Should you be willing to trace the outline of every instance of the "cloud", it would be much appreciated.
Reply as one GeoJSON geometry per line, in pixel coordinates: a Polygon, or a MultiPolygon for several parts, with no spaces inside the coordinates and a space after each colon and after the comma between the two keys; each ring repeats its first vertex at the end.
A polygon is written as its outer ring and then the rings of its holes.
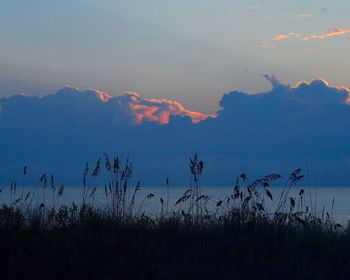
{"type": "Polygon", "coordinates": [[[289,34],[278,34],[274,36],[272,40],[275,41],[282,41],[288,39],[290,37],[289,34]]]}
{"type": "MultiPolygon", "coordinates": [[[[308,166],[317,168],[319,182],[326,185],[341,185],[350,181],[350,121],[350,88],[343,86],[335,86],[320,78],[291,85],[283,83],[275,76],[262,75],[271,85],[271,89],[253,94],[237,91],[225,93],[219,102],[220,108],[215,117],[192,111],[176,101],[164,99],[145,98],[135,92],[126,92],[116,97],[95,89],[82,91],[77,88],[66,87],[53,94],[41,97],[32,97],[20,95],[0,99],[0,155],[0,173],[8,176],[7,180],[13,180],[14,170],[20,170],[25,164],[29,166],[34,178],[44,172],[51,172],[58,175],[57,179],[66,184],[79,184],[81,169],[86,160],[95,160],[104,152],[115,154],[130,155],[135,164],[135,177],[142,179],[144,185],[160,185],[164,180],[164,176],[170,176],[174,184],[183,185],[187,183],[188,174],[187,165],[188,156],[196,152],[205,160],[206,168],[202,181],[209,185],[228,185],[235,175],[243,171],[254,177],[269,172],[275,172],[287,174],[294,168],[308,166]]],[[[0,177],[2,183],[8,182],[0,177]]]]}
{"type": "Polygon", "coordinates": [[[313,41],[322,40],[334,37],[346,35],[350,33],[350,28],[334,28],[336,29],[329,30],[325,32],[321,33],[316,33],[309,35],[305,35],[301,33],[294,32],[277,34],[273,36],[272,41],[284,41],[288,39],[296,39],[300,41],[313,41]]]}
{"type": "Polygon", "coordinates": [[[161,124],[165,124],[169,123],[169,119],[171,115],[178,116],[189,116],[195,124],[207,118],[208,115],[198,112],[192,111],[185,109],[183,105],[178,102],[170,100],[164,99],[143,99],[139,94],[135,93],[126,93],[122,96],[129,96],[130,98],[128,103],[128,107],[131,111],[135,118],[136,123],[140,124],[144,121],[152,121],[157,122],[161,124]]]}
{"type": "Polygon", "coordinates": [[[269,44],[266,40],[261,40],[259,44],[258,43],[258,47],[263,49],[270,48],[277,48],[277,46],[273,44],[269,44]]]}
{"type": "Polygon", "coordinates": [[[264,169],[281,169],[286,170],[286,166],[295,164],[302,167],[307,164],[317,168],[317,174],[321,174],[323,184],[327,185],[346,183],[345,177],[350,178],[346,172],[350,165],[345,159],[350,158],[350,125],[348,121],[350,117],[350,110],[349,101],[350,91],[348,87],[331,85],[326,80],[319,78],[309,81],[303,81],[291,86],[284,84],[274,76],[263,75],[272,85],[271,90],[254,94],[249,94],[244,92],[234,91],[225,94],[220,101],[220,108],[217,118],[211,121],[211,127],[206,120],[201,125],[216,135],[222,135],[215,140],[209,139],[207,145],[214,145],[210,141],[216,143],[214,150],[219,151],[224,155],[230,154],[238,159],[251,159],[250,166],[257,165],[251,170],[264,169]],[[337,174],[338,178],[335,178],[329,174],[337,174]]]}
{"type": "MultiPolygon", "coordinates": [[[[308,129],[306,123],[304,126],[303,122],[307,123],[311,115],[320,117],[320,121],[317,124],[317,130],[322,126],[322,120],[326,115],[330,122],[336,122],[333,116],[338,115],[337,110],[341,111],[346,110],[346,114],[350,119],[350,110],[349,101],[350,91],[348,87],[340,86],[332,86],[325,80],[320,78],[309,81],[302,81],[293,86],[282,84],[275,76],[263,75],[266,80],[270,82],[272,89],[269,91],[255,94],[251,94],[235,91],[225,94],[219,104],[222,109],[218,113],[218,121],[221,119],[230,123],[235,120],[240,122],[240,127],[249,127],[254,130],[260,125],[266,126],[277,129],[282,126],[286,128],[294,126],[297,118],[301,121],[299,129],[304,131],[308,129]]],[[[252,131],[254,137],[259,137],[257,132],[256,136],[252,131]]],[[[288,134],[293,132],[288,130],[288,134]]],[[[272,136],[275,133],[270,132],[272,136]]]]}
{"type": "Polygon", "coordinates": [[[274,36],[273,36],[272,40],[275,41],[283,41],[291,38],[295,38],[299,39],[303,37],[304,36],[300,33],[292,32],[284,34],[278,34],[274,36]]]}
{"type": "Polygon", "coordinates": [[[275,35],[272,39],[274,41],[283,41],[291,37],[297,36],[296,35],[296,33],[292,32],[291,33],[285,34],[279,34],[275,35]]]}
{"type": "Polygon", "coordinates": [[[306,12],[300,13],[292,13],[288,12],[290,13],[281,13],[267,16],[266,18],[267,20],[276,19],[276,20],[282,18],[300,19],[309,19],[315,17],[315,14],[306,12]]]}
{"type": "Polygon", "coordinates": [[[281,85],[281,84],[277,78],[277,77],[273,75],[263,74],[263,76],[266,80],[270,82],[273,88],[275,88],[281,85]]]}
{"type": "Polygon", "coordinates": [[[66,119],[73,123],[78,122],[78,123],[89,122],[96,124],[100,124],[104,122],[110,122],[116,124],[142,124],[142,122],[155,122],[161,124],[168,124],[170,116],[188,116],[194,123],[198,123],[208,117],[206,114],[189,110],[178,102],[165,99],[154,99],[142,98],[140,94],[132,92],[126,92],[116,97],[113,97],[106,93],[99,90],[93,89],[82,91],[78,88],[66,86],[55,94],[42,97],[14,96],[10,98],[1,100],[2,118],[7,118],[11,121],[19,118],[14,118],[13,114],[18,114],[29,121],[33,118],[36,122],[42,117],[46,118],[50,123],[50,118],[56,121],[55,115],[60,115],[60,119],[66,119]]]}
{"type": "Polygon", "coordinates": [[[231,17],[235,17],[239,15],[239,13],[231,11],[226,14],[231,17]]]}
{"type": "Polygon", "coordinates": [[[336,29],[329,30],[323,33],[309,35],[302,38],[303,41],[310,40],[314,41],[317,40],[321,40],[333,37],[342,36],[343,36],[350,33],[350,28],[334,28],[336,29]]]}
{"type": "Polygon", "coordinates": [[[290,16],[293,18],[310,18],[315,16],[314,14],[310,13],[302,13],[300,14],[296,14],[290,16]]]}
{"type": "Polygon", "coordinates": [[[248,6],[248,10],[256,10],[260,9],[260,6],[256,5],[250,5],[252,6],[248,6]]]}
{"type": "Polygon", "coordinates": [[[100,91],[96,89],[89,89],[89,91],[90,91],[98,97],[101,101],[106,102],[111,99],[111,96],[108,94],[104,92],[100,91]]]}
{"type": "Polygon", "coordinates": [[[261,48],[269,48],[269,44],[264,40],[263,40],[259,43],[258,47],[261,48]]]}
{"type": "Polygon", "coordinates": [[[350,100],[350,88],[343,86],[331,86],[325,79],[320,78],[309,81],[302,81],[298,83],[294,86],[292,86],[290,92],[294,94],[300,98],[304,102],[308,100],[312,105],[322,103],[327,105],[336,104],[349,104],[350,100]]]}
{"type": "Polygon", "coordinates": [[[320,104],[320,103],[329,105],[332,104],[337,104],[341,106],[345,104],[349,104],[350,96],[350,88],[345,86],[338,86],[332,85],[326,80],[322,78],[317,78],[310,81],[301,81],[296,84],[292,86],[288,85],[285,85],[278,80],[276,76],[272,75],[264,74],[263,77],[270,82],[272,86],[272,90],[264,94],[270,95],[277,90],[281,96],[287,97],[286,101],[290,101],[290,97],[294,100],[298,100],[302,104],[308,103],[309,105],[320,104]]]}

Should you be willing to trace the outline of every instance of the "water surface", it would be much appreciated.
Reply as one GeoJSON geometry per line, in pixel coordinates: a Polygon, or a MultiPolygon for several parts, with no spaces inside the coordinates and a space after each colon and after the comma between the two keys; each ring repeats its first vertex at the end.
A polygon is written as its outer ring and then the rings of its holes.
{"type": "MultiPolygon", "coordinates": [[[[339,223],[346,224],[350,217],[350,187],[327,187],[309,188],[305,187],[304,204],[321,216],[327,212],[339,223]]],[[[179,205],[175,206],[176,202],[188,188],[186,187],[169,187],[168,193],[166,187],[141,187],[136,196],[135,211],[145,211],[153,215],[155,215],[161,211],[161,205],[160,198],[164,200],[163,209],[166,207],[167,201],[169,201],[168,206],[169,211],[178,209],[179,205]],[[146,196],[151,193],[155,195],[150,200],[146,199],[146,196]]],[[[213,210],[216,206],[216,202],[224,199],[232,193],[233,187],[202,187],[200,192],[211,196],[211,201],[209,201],[207,207],[213,210]]],[[[63,195],[59,200],[55,197],[56,204],[70,204],[73,202],[77,204],[82,203],[82,196],[83,188],[71,186],[65,187],[63,195]]],[[[24,195],[29,192],[33,193],[34,188],[23,187],[17,187],[15,196],[12,195],[12,200],[11,199],[10,188],[4,188],[0,196],[0,203],[8,203],[20,197],[23,191],[24,195]]],[[[45,205],[52,205],[53,198],[52,193],[48,187],[44,194],[42,189],[36,191],[33,199],[41,202],[45,198],[45,205]]],[[[266,197],[265,199],[268,211],[273,211],[276,202],[284,187],[269,187],[274,199],[272,202],[266,197]]],[[[94,205],[101,207],[106,206],[106,201],[105,192],[103,187],[98,187],[94,199],[94,205]]],[[[290,190],[288,197],[298,197],[301,187],[295,187],[290,190]]],[[[129,193],[129,198],[131,198],[135,188],[130,188],[129,193]]]]}

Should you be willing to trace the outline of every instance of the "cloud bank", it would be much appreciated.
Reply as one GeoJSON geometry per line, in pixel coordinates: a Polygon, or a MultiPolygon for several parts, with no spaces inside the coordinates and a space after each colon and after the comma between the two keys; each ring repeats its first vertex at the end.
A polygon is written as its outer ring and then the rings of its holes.
{"type": "Polygon", "coordinates": [[[20,125],[30,122],[33,124],[44,125],[43,123],[55,126],[59,120],[63,120],[74,125],[104,125],[108,124],[115,125],[140,125],[144,122],[153,122],[161,124],[167,124],[171,116],[181,116],[191,118],[192,122],[196,123],[207,118],[206,114],[189,110],[178,102],[165,99],[154,99],[142,98],[140,94],[133,92],[126,92],[116,97],[113,97],[106,93],[95,89],[90,89],[82,92],[79,88],[67,86],[54,94],[41,97],[31,97],[23,95],[16,95],[10,98],[2,99],[0,103],[2,109],[0,115],[0,121],[5,124],[20,125]]]}
{"type": "Polygon", "coordinates": [[[167,175],[175,185],[186,185],[188,176],[187,161],[189,156],[197,151],[206,163],[206,170],[203,181],[210,185],[228,185],[236,175],[243,171],[254,176],[259,176],[269,172],[278,172],[286,174],[294,168],[308,166],[312,175],[318,176],[318,184],[331,185],[349,185],[350,179],[350,121],[349,88],[342,86],[331,86],[324,78],[301,82],[293,86],[284,84],[274,76],[263,75],[271,85],[270,91],[253,94],[237,91],[226,93],[219,102],[220,110],[210,117],[202,113],[189,110],[179,103],[171,100],[142,98],[140,94],[127,92],[115,97],[101,91],[93,89],[82,91],[76,88],[66,87],[54,94],[41,97],[31,97],[20,95],[0,99],[0,161],[1,183],[7,183],[19,173],[23,165],[27,164],[34,179],[42,172],[52,172],[65,184],[79,184],[81,169],[85,161],[94,161],[104,152],[125,156],[130,155],[135,162],[136,176],[142,179],[145,185],[161,185],[167,175]]]}

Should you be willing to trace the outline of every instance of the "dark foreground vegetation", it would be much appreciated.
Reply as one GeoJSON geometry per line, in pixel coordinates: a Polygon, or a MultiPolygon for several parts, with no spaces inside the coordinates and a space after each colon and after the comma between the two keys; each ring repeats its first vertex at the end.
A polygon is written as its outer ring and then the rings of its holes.
{"type": "MultiPolygon", "coordinates": [[[[209,195],[201,194],[200,179],[204,166],[196,155],[190,159],[191,180],[188,189],[173,205],[169,205],[169,197],[159,198],[160,212],[156,217],[143,211],[143,203],[155,198],[153,194],[149,194],[137,204],[135,198],[140,186],[138,182],[134,188],[128,187],[132,172],[132,165],[128,160],[122,168],[117,158],[111,162],[106,155],[104,164],[110,180],[104,187],[106,206],[101,208],[94,205],[94,198],[97,188],[95,181],[100,172],[100,160],[90,174],[88,166],[84,168],[82,199],[80,203],[67,206],[59,203],[64,191],[64,186],[56,186],[53,177],[43,174],[32,193],[23,193],[13,182],[9,202],[0,207],[0,257],[1,279],[216,279],[348,279],[350,274],[350,230],[332,221],[331,215],[325,211],[316,216],[312,205],[306,205],[306,191],[300,188],[299,197],[291,197],[290,192],[303,177],[299,168],[288,177],[283,191],[276,199],[270,190],[270,183],[281,178],[280,174],[271,174],[251,182],[244,173],[240,175],[232,189],[232,193],[222,200],[215,200],[209,195]]],[[[169,182],[167,178],[165,187],[169,190],[169,182]]]]}

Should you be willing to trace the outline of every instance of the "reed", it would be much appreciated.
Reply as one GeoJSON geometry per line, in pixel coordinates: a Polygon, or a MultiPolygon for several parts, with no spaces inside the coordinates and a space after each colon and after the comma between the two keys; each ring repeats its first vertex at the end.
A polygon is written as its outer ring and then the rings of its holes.
{"type": "MultiPolygon", "coordinates": [[[[111,159],[104,153],[103,160],[99,159],[91,172],[88,164],[84,165],[81,201],[66,205],[61,202],[65,186],[56,184],[54,176],[44,173],[32,191],[18,193],[16,181],[11,184],[9,202],[0,205],[0,265],[4,279],[34,275],[38,278],[71,278],[172,279],[259,279],[303,279],[308,278],[327,279],[331,278],[346,279],[349,274],[350,240],[350,229],[334,222],[331,212],[324,210],[319,217],[308,205],[304,189],[300,188],[297,197],[291,196],[291,191],[303,178],[302,170],[298,168],[290,174],[280,195],[274,196],[271,185],[283,179],[282,175],[273,173],[251,181],[244,172],[237,177],[231,191],[226,197],[219,199],[204,193],[201,187],[201,177],[204,171],[204,163],[196,153],[189,161],[190,180],[188,189],[171,206],[169,197],[170,179],[166,178],[166,199],[159,197],[160,209],[159,215],[149,215],[145,209],[145,204],[155,198],[155,194],[149,193],[137,203],[137,196],[142,186],[139,180],[134,187],[130,184],[134,167],[128,157],[123,164],[118,157],[111,159]],[[103,190],[105,205],[96,206],[95,196],[99,189],[103,190]],[[107,173],[107,182],[99,186],[97,179],[103,171],[107,173]]],[[[28,172],[25,166],[23,183],[28,172]]]]}

